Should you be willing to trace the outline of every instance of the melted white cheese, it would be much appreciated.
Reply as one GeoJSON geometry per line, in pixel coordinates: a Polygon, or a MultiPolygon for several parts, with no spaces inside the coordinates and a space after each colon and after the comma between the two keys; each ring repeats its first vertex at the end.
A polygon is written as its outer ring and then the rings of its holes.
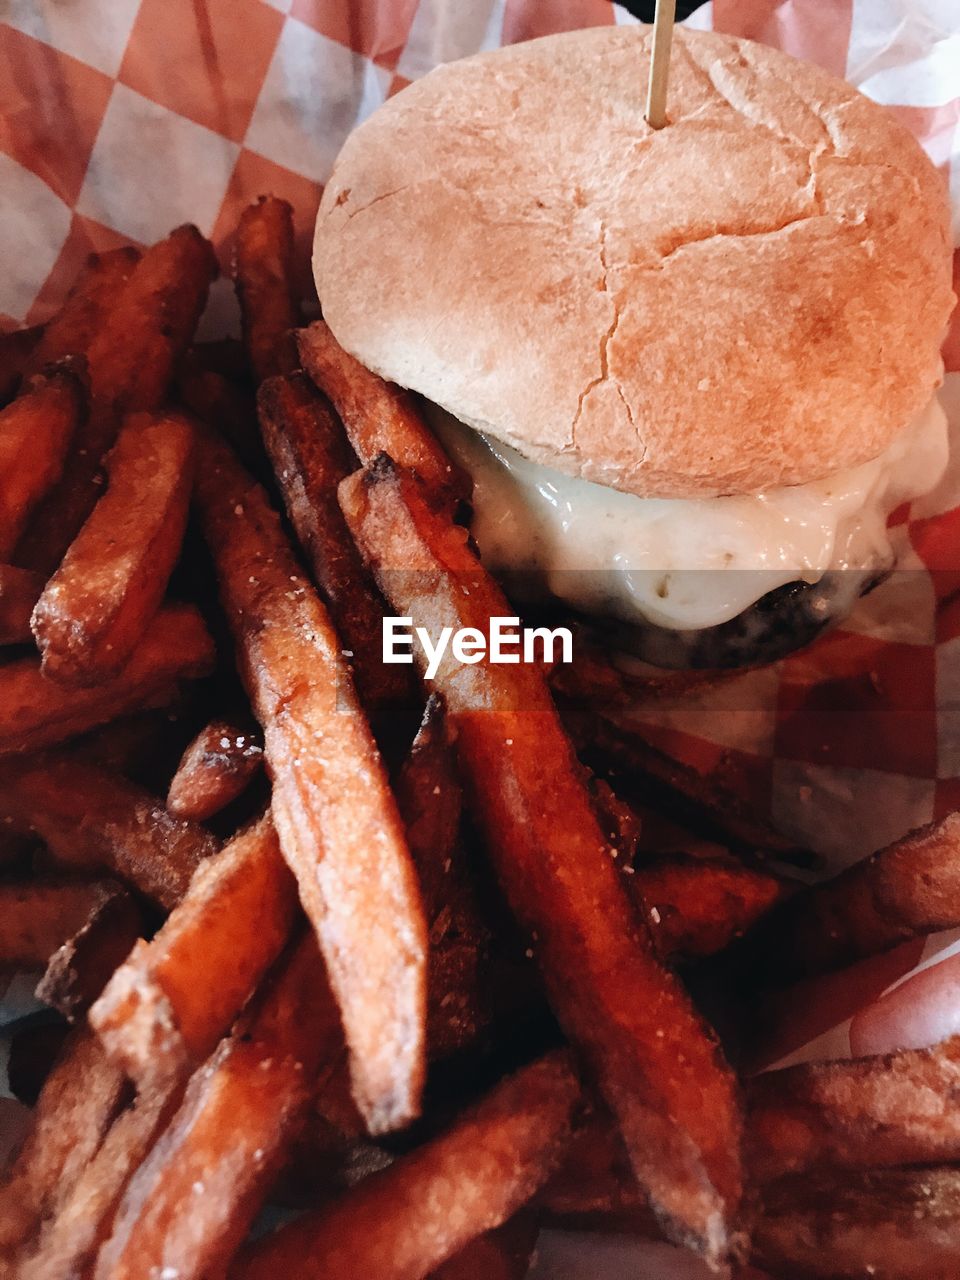
{"type": "Polygon", "coordinates": [[[830,569],[870,569],[893,562],[887,530],[888,517],[899,505],[932,490],[945,470],[948,452],[947,420],[936,396],[879,458],[812,483],[774,489],[755,495],[689,500],[642,498],[568,476],[528,460],[506,445],[475,432],[436,408],[430,413],[445,446],[474,480],[474,517],[471,529],[486,565],[496,573],[508,574],[516,590],[516,573],[579,610],[688,631],[710,627],[737,616],[771,590],[795,580],[816,581],[830,569]]]}

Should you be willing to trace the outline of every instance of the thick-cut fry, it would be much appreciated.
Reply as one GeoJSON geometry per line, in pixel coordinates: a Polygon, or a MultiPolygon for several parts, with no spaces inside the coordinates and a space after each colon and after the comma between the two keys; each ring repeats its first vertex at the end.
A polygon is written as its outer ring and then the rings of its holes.
{"type": "Polygon", "coordinates": [[[303,367],[336,408],[355,452],[365,466],[385,452],[397,463],[417,473],[433,494],[449,494],[451,498],[468,498],[472,489],[468,477],[450,461],[438,440],[425,424],[409,393],[380,378],[343,350],[325,323],[320,319],[296,334],[303,367]]]}
{"type": "Polygon", "coordinates": [[[26,1241],[42,1219],[64,1199],[99,1146],[122,1101],[125,1083],[122,1072],[110,1064],[93,1032],[81,1027],[73,1031],[45,1084],[33,1114],[32,1127],[15,1160],[0,1185],[0,1263],[26,1241]]]}
{"type": "Polygon", "coordinates": [[[199,613],[190,606],[170,605],[159,610],[127,665],[117,676],[92,688],[66,690],[42,675],[39,659],[27,658],[0,667],[0,756],[39,749],[65,741],[127,713],[167,703],[175,697],[177,681],[205,676],[212,667],[214,656],[213,643],[199,613]]]}
{"type": "Polygon", "coordinates": [[[45,585],[45,579],[42,575],[7,564],[0,564],[0,645],[25,643],[32,640],[30,621],[32,611],[45,585]]]}
{"type": "Polygon", "coordinates": [[[382,662],[382,599],[351,538],[338,503],[336,491],[340,481],[356,468],[356,459],[340,424],[304,374],[266,380],[258,393],[258,409],[263,437],[290,519],[351,662],[360,696],[369,714],[377,715],[410,695],[411,687],[407,668],[382,662]]]}
{"type": "Polygon", "coordinates": [[[120,292],[141,259],[140,251],[129,245],[99,254],[91,255],[60,310],[47,322],[39,343],[34,350],[27,372],[37,372],[47,363],[71,355],[85,355],[93,339],[120,292]]]}
{"type": "Polygon", "coordinates": [[[419,730],[398,774],[395,791],[419,877],[427,919],[431,921],[445,908],[456,912],[464,905],[469,910],[474,906],[460,903],[465,895],[464,879],[453,874],[452,858],[459,833],[462,804],[462,791],[442,699],[438,694],[430,694],[419,730]]]}
{"type": "Polygon", "coordinates": [[[73,1022],[86,1013],[120,963],[125,959],[140,934],[143,923],[140,910],[129,893],[115,885],[112,891],[100,901],[80,928],[51,957],[36,991],[37,997],[73,1022]]]}
{"type": "Polygon", "coordinates": [[[960,813],[952,813],[941,822],[919,828],[828,882],[801,891],[768,919],[756,936],[756,945],[763,953],[765,966],[774,968],[777,978],[787,980],[841,968],[862,957],[882,952],[908,939],[960,925],[960,813]]]}
{"type": "Polygon", "coordinates": [[[200,861],[218,848],[218,840],[204,828],[168,815],[161,801],[124,779],[66,755],[5,764],[0,771],[0,819],[41,836],[55,862],[70,868],[108,869],[169,909],[182,898],[200,861]]]}
{"type": "Polygon", "coordinates": [[[272,821],[264,818],[199,867],[183,900],[150,942],[141,941],[114,975],[88,1017],[110,1056],[142,1087],[160,1075],[184,1076],[208,1056],[288,940],[297,903],[295,883],[281,856],[272,821]]]}
{"type": "Polygon", "coordinates": [[[92,685],[115,676],[129,658],[159,606],[183,541],[194,472],[193,431],[186,419],[170,413],[129,417],[105,463],[109,484],[42,594],[33,615],[32,628],[42,655],[44,675],[68,685],[92,685]]]}
{"type": "Polygon", "coordinates": [[[241,310],[243,333],[248,359],[256,381],[296,368],[299,363],[292,331],[300,324],[301,318],[294,273],[293,210],[287,201],[271,196],[263,196],[243,211],[237,227],[235,243],[234,277],[241,310]]]}
{"type": "Polygon", "coordinates": [[[149,1275],[175,1274],[179,1280],[199,1280],[222,1271],[259,1210],[276,1171],[308,1109],[320,1064],[330,1059],[342,1043],[337,1010],[326,983],[315,941],[311,934],[299,944],[253,1010],[190,1081],[181,1108],[130,1183],[117,1215],[114,1232],[99,1254],[95,1280],[139,1280],[149,1275]]]}
{"type": "Polygon", "coordinates": [[[99,1149],[80,1174],[68,1194],[63,1197],[55,1216],[42,1229],[37,1243],[20,1262],[18,1280],[62,1280],[66,1277],[86,1277],[101,1245],[111,1232],[117,1207],[129,1181],[146,1156],[173,1113],[182,1095],[182,1086],[171,1086],[139,1097],[114,1120],[99,1149]]]}
{"type": "Polygon", "coordinates": [[[248,728],[240,728],[224,720],[214,720],[204,727],[186,749],[170,785],[167,798],[167,808],[173,815],[202,822],[219,812],[239,796],[256,775],[263,765],[263,748],[259,733],[248,728]]]}
{"type": "Polygon", "coordinates": [[[759,1075],[750,1083],[746,1154],[753,1179],[764,1181],[822,1166],[861,1168],[960,1161],[960,1121],[955,1100],[960,1092],[960,1036],[933,1047],[860,1060],[807,1064],[759,1075]]]}
{"type": "Polygon", "coordinates": [[[216,370],[203,368],[191,359],[182,363],[177,376],[177,395],[184,408],[202,422],[214,425],[227,440],[246,466],[258,474],[264,474],[267,466],[265,452],[261,438],[253,396],[216,370]]]}
{"type": "Polygon", "coordinates": [[[355,1096],[373,1133],[408,1123],[418,1112],[424,1059],[426,928],[417,882],[397,810],[329,617],[296,561],[262,489],[247,475],[225,447],[211,438],[202,440],[197,485],[202,518],[219,577],[221,597],[237,643],[242,674],[264,732],[266,761],[273,783],[273,812],[283,852],[299,883],[301,899],[321,944],[344,1020],[355,1096]]]}
{"type": "MultiPolygon", "coordinates": [[[[448,656],[434,678],[457,734],[458,754],[490,854],[511,905],[539,957],[548,995],[561,1024],[584,1052],[620,1124],[638,1178],[649,1191],[672,1236],[695,1247],[716,1263],[731,1251],[741,1193],[740,1126],[734,1083],[713,1036],[699,1019],[681,985],[658,961],[648,935],[634,914],[592,807],[589,795],[539,669],[531,665],[460,664],[448,656]]],[[[510,617],[509,605],[467,545],[467,533],[426,501],[415,477],[383,457],[372,469],[345,480],[339,494],[349,523],[394,610],[438,637],[442,627],[488,629],[490,617],[510,617]]]]}
{"type": "Polygon", "coordinates": [[[671,855],[651,862],[639,862],[628,882],[647,921],[653,941],[662,955],[689,958],[706,957],[720,952],[741,936],[779,900],[783,892],[782,883],[773,875],[728,861],[671,855]]]}
{"type": "Polygon", "coordinates": [[[26,882],[0,882],[0,965],[17,965],[27,968],[46,965],[55,951],[82,928],[99,906],[119,889],[109,881],[38,879],[26,882]]]}
{"type": "Polygon", "coordinates": [[[103,456],[114,441],[122,416],[128,411],[156,409],[164,398],[176,361],[190,341],[217,270],[213,249],[193,226],[183,226],[146,251],[124,284],[120,285],[86,349],[91,393],[91,411],[83,430],[76,433],[62,480],[55,486],[37,512],[16,554],[17,564],[48,574],[54,571],[102,492],[99,470],[103,456]]]}
{"type": "Polygon", "coordinates": [[[66,362],[36,375],[28,381],[18,397],[0,413],[0,558],[8,558],[13,552],[32,512],[40,501],[56,484],[63,473],[68,447],[84,412],[84,391],[77,374],[66,362]]]}
{"type": "Polygon", "coordinates": [[[443,1134],[368,1179],[327,1209],[307,1214],[248,1248],[230,1273],[232,1280],[265,1280],[285,1273],[306,1280],[347,1280],[366,1275],[382,1280],[419,1280],[477,1236],[500,1225],[537,1192],[561,1159],[570,1139],[572,1113],[580,1093],[579,1083],[566,1053],[556,1053],[530,1065],[500,1085],[443,1134]]]}
{"type": "Polygon", "coordinates": [[[43,328],[40,326],[0,332],[0,406],[5,405],[17,392],[29,368],[31,357],[43,335],[43,328]]]}
{"type": "Polygon", "coordinates": [[[605,766],[612,766],[631,798],[650,803],[652,807],[676,820],[681,826],[715,840],[738,853],[752,855],[760,851],[771,854],[783,861],[809,867],[815,860],[810,851],[800,849],[752,812],[743,799],[717,780],[703,774],[683,761],[673,759],[637,736],[636,730],[616,723],[612,716],[577,704],[563,702],[561,709],[565,725],[590,766],[602,774],[605,766]]]}
{"type": "Polygon", "coordinates": [[[955,1280],[960,1271],[960,1171],[952,1168],[884,1170],[855,1177],[849,1173],[831,1180],[785,1179],[764,1192],[763,1211],[756,1228],[754,1260],[777,1276],[805,1280],[955,1280]]]}

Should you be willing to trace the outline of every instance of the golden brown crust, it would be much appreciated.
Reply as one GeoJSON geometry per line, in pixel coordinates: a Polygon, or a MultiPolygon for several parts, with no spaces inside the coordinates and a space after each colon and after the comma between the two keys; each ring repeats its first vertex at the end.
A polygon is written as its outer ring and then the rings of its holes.
{"type": "Polygon", "coordinates": [[[348,139],[324,195],[317,225],[314,266],[325,318],[342,344],[375,372],[415,390],[537,461],[640,495],[702,496],[804,482],[878,455],[928,399],[939,378],[939,341],[952,304],[947,201],[941,180],[910,134],[890,115],[832,76],[766,47],[712,33],[678,31],[665,131],[651,132],[641,115],[650,38],[642,28],[599,28],[530,42],[438,69],[390,101],[348,139]]]}

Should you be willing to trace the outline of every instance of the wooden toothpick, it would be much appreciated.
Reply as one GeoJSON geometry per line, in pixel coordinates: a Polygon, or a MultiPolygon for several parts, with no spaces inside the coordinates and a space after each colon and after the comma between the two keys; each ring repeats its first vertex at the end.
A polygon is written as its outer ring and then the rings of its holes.
{"type": "Polygon", "coordinates": [[[660,129],[667,123],[666,104],[672,38],[677,0],[656,0],[652,49],[646,111],[645,117],[651,128],[660,129]]]}

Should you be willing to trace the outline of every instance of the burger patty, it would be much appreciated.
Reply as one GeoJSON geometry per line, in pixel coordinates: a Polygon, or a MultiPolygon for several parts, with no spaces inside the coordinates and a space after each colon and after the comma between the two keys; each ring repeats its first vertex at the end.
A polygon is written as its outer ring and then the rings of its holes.
{"type": "Polygon", "coordinates": [[[828,572],[816,583],[792,582],[767,593],[753,605],[725,623],[698,630],[675,630],[648,623],[627,623],[617,620],[589,620],[589,628],[601,635],[606,647],[658,667],[677,669],[723,669],[768,664],[804,646],[850,613],[856,599],[872,590],[892,572],[888,567],[864,571],[844,570],[828,572]]]}

